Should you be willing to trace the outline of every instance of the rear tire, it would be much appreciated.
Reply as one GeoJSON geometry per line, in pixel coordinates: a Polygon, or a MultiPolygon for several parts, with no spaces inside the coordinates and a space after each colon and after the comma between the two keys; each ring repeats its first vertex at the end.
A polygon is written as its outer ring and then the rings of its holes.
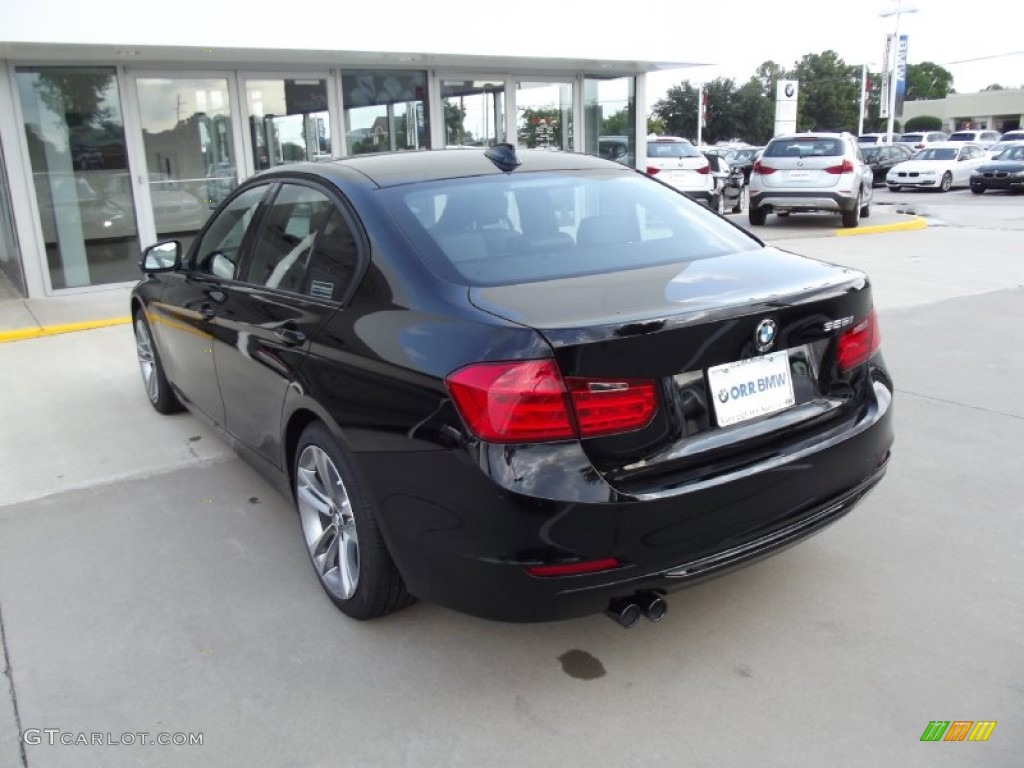
{"type": "Polygon", "coordinates": [[[870,202],[861,207],[860,212],[860,218],[870,218],[870,202]]]}
{"type": "Polygon", "coordinates": [[[361,620],[379,617],[395,611],[413,602],[387,549],[377,523],[375,508],[354,467],[328,429],[321,422],[313,422],[303,432],[296,447],[293,480],[293,490],[305,544],[318,579],[332,601],[346,615],[361,620]]]}
{"type": "Polygon", "coordinates": [[[183,410],[183,406],[170,386],[165,374],[148,321],[143,310],[139,309],[134,313],[134,327],[139,365],[147,396],[152,406],[157,412],[167,415],[183,410]]]}
{"type": "Polygon", "coordinates": [[[946,172],[941,179],[940,184],[939,191],[943,193],[947,192],[951,189],[952,185],[952,176],[950,172],[946,172]]]}
{"type": "Polygon", "coordinates": [[[859,195],[855,206],[849,211],[841,211],[842,221],[842,226],[845,228],[855,228],[859,225],[861,213],[861,198],[859,195]]]}
{"type": "Polygon", "coordinates": [[[748,219],[750,224],[754,226],[762,226],[766,223],[767,214],[763,209],[750,206],[748,209],[748,219]]]}
{"type": "Polygon", "coordinates": [[[724,192],[720,191],[716,197],[714,207],[714,209],[718,215],[723,216],[725,215],[725,207],[724,192]]]}
{"type": "Polygon", "coordinates": [[[744,198],[746,194],[746,187],[741,187],[739,195],[734,206],[731,210],[732,213],[737,214],[742,213],[743,208],[743,204],[744,198]]]}

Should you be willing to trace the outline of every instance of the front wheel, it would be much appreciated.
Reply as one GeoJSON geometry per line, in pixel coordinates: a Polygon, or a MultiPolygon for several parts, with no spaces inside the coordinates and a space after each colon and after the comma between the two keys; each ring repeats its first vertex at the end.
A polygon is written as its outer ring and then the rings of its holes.
{"type": "Polygon", "coordinates": [[[855,205],[850,211],[841,211],[842,221],[843,228],[856,228],[859,224],[862,206],[861,205],[861,198],[859,195],[855,205]]]}
{"type": "Polygon", "coordinates": [[[330,598],[341,611],[354,619],[371,619],[393,612],[413,602],[389,554],[378,526],[372,501],[363,488],[354,468],[329,430],[321,422],[314,422],[304,430],[297,446],[293,477],[293,488],[305,543],[318,579],[330,598]]]}
{"type": "Polygon", "coordinates": [[[716,197],[714,204],[714,208],[718,215],[723,216],[725,213],[725,206],[724,191],[720,191],[716,197]]]}
{"type": "Polygon", "coordinates": [[[973,194],[979,195],[983,194],[987,189],[983,186],[971,184],[970,189],[973,194]]]}
{"type": "Polygon", "coordinates": [[[940,184],[939,190],[943,193],[947,192],[951,189],[952,185],[952,176],[950,172],[946,172],[942,177],[940,184]]]}
{"type": "Polygon", "coordinates": [[[898,185],[891,185],[888,187],[890,191],[896,193],[901,191],[902,187],[898,185]]]}
{"type": "Polygon", "coordinates": [[[154,409],[161,414],[171,414],[182,410],[183,406],[169,385],[144,312],[140,309],[134,313],[134,327],[138,361],[147,396],[154,409]]]}

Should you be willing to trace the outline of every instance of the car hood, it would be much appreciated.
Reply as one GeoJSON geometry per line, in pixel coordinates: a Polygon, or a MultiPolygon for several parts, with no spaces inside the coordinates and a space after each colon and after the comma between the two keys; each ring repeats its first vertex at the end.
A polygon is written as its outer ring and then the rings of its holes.
{"type": "Polygon", "coordinates": [[[1010,161],[990,161],[978,166],[977,171],[993,171],[1016,172],[1024,171],[1024,161],[1016,160],[1010,161]]]}
{"type": "Polygon", "coordinates": [[[785,303],[801,303],[862,288],[867,281],[862,273],[767,246],[703,259],[610,273],[570,277],[520,284],[470,288],[470,301],[479,308],[497,316],[542,330],[553,345],[572,344],[586,339],[613,338],[646,333],[679,323],[708,322],[722,315],[733,314],[739,306],[754,311],[768,311],[785,303]]]}

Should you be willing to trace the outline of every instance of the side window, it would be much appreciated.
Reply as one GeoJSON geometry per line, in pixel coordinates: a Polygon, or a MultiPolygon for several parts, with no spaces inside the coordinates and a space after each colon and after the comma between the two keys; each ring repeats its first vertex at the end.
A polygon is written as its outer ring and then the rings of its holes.
{"type": "Polygon", "coordinates": [[[300,292],[314,298],[339,302],[351,282],[358,266],[358,251],[353,231],[342,214],[336,208],[332,209],[314,246],[309,265],[302,282],[300,292]]]}
{"type": "Polygon", "coordinates": [[[243,279],[248,282],[286,291],[300,292],[309,259],[324,223],[334,209],[334,204],[323,192],[296,184],[283,184],[278,191],[259,231],[243,279]]]}
{"type": "Polygon", "coordinates": [[[229,280],[235,276],[239,255],[239,251],[245,234],[254,217],[258,207],[269,187],[264,184],[245,191],[232,200],[214,219],[198,244],[192,266],[193,271],[212,275],[229,280]]]}

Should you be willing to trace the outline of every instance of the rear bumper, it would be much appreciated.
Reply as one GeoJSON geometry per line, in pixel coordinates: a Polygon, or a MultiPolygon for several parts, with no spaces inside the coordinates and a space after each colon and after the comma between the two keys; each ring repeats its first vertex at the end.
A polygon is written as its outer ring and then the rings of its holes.
{"type": "Polygon", "coordinates": [[[561,464],[558,500],[513,491],[522,472],[542,471],[517,457],[515,449],[490,456],[487,462],[460,449],[398,454],[358,454],[358,460],[376,501],[382,532],[410,591],[421,598],[484,618],[507,621],[542,621],[598,613],[613,598],[649,589],[669,592],[755,561],[818,532],[850,511],[884,475],[892,441],[891,400],[873,405],[849,434],[811,450],[780,458],[762,467],[747,467],[715,482],[697,482],[657,496],[627,497],[610,490],[598,475],[569,465],[570,445],[552,463],[561,464]],[[531,565],[614,557],[623,565],[613,570],[573,576],[533,577],[524,570],[531,565]],[[578,500],[564,498],[576,488],[578,500]]]}
{"type": "Polygon", "coordinates": [[[823,190],[776,190],[769,188],[749,189],[749,205],[751,209],[766,208],[787,211],[819,211],[848,212],[856,209],[857,197],[842,193],[823,190]]]}

